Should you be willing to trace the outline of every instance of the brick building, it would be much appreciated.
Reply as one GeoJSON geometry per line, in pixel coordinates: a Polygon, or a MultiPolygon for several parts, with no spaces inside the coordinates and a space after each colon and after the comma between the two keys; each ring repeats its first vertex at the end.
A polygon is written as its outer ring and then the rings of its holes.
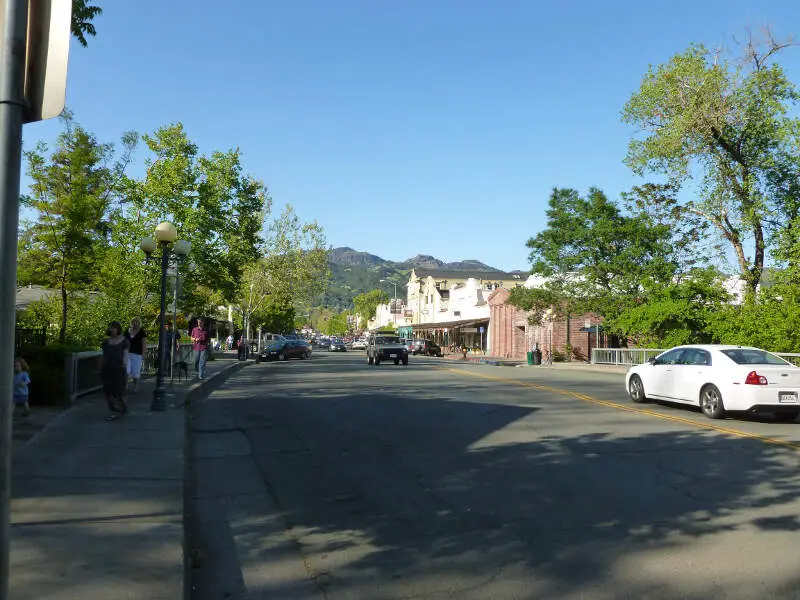
{"type": "MultiPolygon", "coordinates": [[[[591,314],[576,315],[565,318],[545,318],[538,324],[528,323],[530,313],[507,303],[509,291],[505,289],[497,289],[488,297],[490,309],[489,336],[489,353],[493,356],[518,359],[526,357],[526,352],[536,345],[541,349],[566,355],[567,344],[571,344],[574,359],[583,360],[590,358],[591,348],[598,347],[598,329],[601,319],[591,314]]],[[[604,348],[609,344],[600,326],[599,333],[599,345],[604,348]]]]}

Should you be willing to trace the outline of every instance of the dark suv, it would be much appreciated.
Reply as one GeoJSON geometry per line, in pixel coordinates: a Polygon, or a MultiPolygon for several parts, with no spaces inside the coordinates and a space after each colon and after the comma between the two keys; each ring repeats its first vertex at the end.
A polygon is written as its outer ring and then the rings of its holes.
{"type": "Polygon", "coordinates": [[[431,356],[443,357],[443,353],[441,347],[434,341],[426,339],[414,339],[411,345],[411,350],[412,354],[421,354],[431,356]]]}

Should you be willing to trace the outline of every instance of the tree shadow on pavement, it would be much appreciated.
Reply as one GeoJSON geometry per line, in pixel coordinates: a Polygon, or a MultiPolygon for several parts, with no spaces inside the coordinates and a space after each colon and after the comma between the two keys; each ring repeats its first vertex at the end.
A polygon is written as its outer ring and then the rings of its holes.
{"type": "MultiPolygon", "coordinates": [[[[205,460],[236,458],[240,475],[250,474],[252,486],[231,491],[214,509],[237,547],[240,572],[256,572],[292,552],[301,553],[316,588],[356,598],[434,597],[435,593],[460,598],[622,598],[797,597],[797,561],[791,553],[797,529],[800,486],[794,453],[779,447],[665,423],[647,433],[623,436],[602,432],[568,435],[548,433],[548,410],[504,402],[459,401],[433,393],[362,390],[347,394],[318,394],[300,389],[291,394],[273,393],[253,401],[254,374],[249,372],[194,410],[197,432],[236,432],[235,457],[222,452],[205,460]],[[766,576],[771,558],[759,552],[771,545],[796,568],[766,576]],[[729,548],[743,539],[751,539],[754,547],[743,555],[729,548]],[[258,502],[241,503],[248,495],[258,502]]],[[[299,597],[296,580],[254,578],[247,591],[277,597],[299,597]]],[[[206,471],[208,489],[215,485],[206,471]]]]}

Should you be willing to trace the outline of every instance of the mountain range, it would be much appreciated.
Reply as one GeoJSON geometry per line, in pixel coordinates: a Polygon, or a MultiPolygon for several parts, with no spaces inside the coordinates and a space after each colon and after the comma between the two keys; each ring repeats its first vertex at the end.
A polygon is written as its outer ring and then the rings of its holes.
{"type": "Polygon", "coordinates": [[[452,262],[446,262],[429,255],[418,255],[403,261],[390,261],[370,253],[358,251],[349,247],[339,247],[331,250],[329,261],[332,278],[329,288],[322,301],[323,306],[337,310],[342,310],[352,307],[353,298],[358,294],[375,289],[384,289],[391,297],[394,293],[393,283],[397,284],[397,297],[404,297],[406,284],[412,268],[442,269],[464,271],[502,271],[477,260],[467,260],[452,262]],[[381,283],[381,279],[389,280],[381,283]]]}

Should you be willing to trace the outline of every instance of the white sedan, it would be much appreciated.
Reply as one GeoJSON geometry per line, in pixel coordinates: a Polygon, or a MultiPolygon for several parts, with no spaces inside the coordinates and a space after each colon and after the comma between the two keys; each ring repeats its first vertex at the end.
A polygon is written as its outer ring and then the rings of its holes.
{"type": "Polygon", "coordinates": [[[661,354],[647,363],[631,367],[626,375],[626,388],[633,402],[644,402],[649,399],[683,403],[699,406],[706,416],[713,419],[722,418],[727,411],[744,411],[773,414],[778,421],[787,422],[795,420],[800,414],[800,369],[779,357],[758,348],[724,345],[693,345],[676,347],[661,354]]]}

